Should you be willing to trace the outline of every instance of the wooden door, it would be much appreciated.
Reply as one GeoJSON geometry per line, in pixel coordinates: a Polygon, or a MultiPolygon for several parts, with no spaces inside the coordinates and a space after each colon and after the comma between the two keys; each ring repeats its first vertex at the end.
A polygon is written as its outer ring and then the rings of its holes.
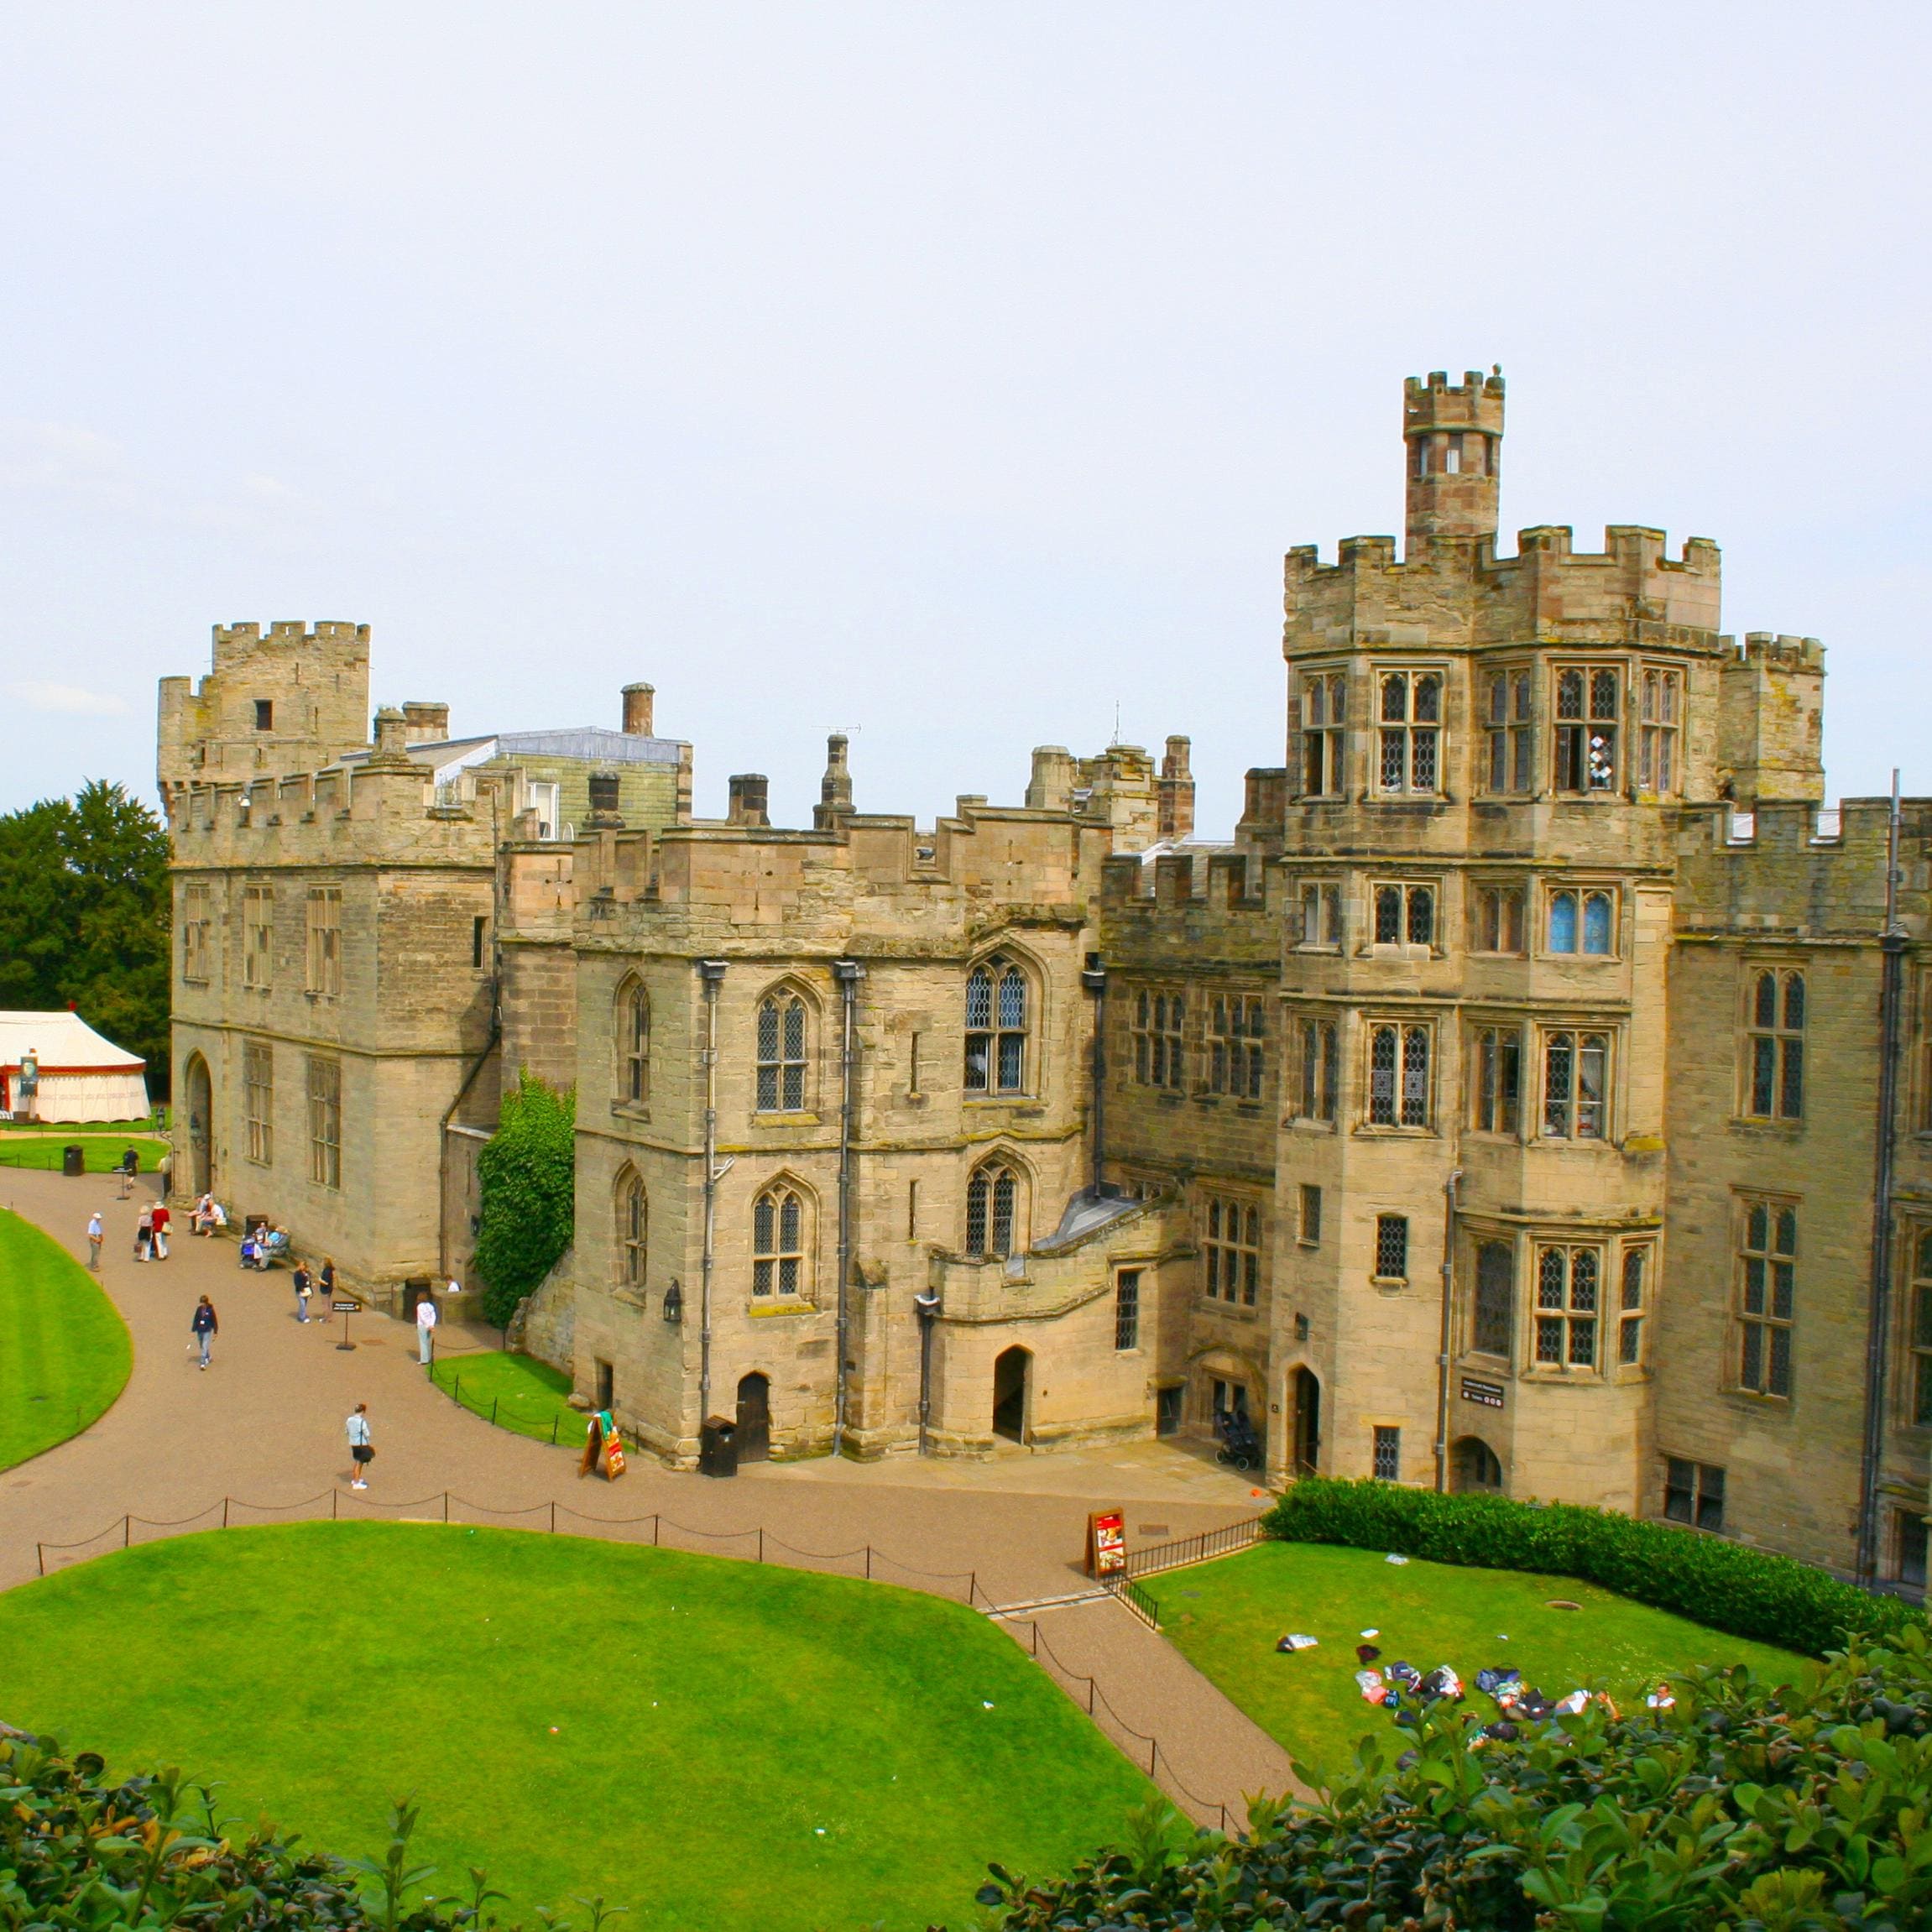
{"type": "Polygon", "coordinates": [[[741,1463],[768,1459],[770,1445],[769,1378],[761,1372],[754,1371],[743,1376],[738,1383],[736,1413],[738,1460],[741,1463]]]}

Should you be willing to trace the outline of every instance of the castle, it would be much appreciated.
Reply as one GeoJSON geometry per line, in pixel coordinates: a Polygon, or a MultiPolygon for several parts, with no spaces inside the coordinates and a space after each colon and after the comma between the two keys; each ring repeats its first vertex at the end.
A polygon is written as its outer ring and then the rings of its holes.
{"type": "Polygon", "coordinates": [[[189,1143],[175,1182],[281,1221],[357,1285],[401,1307],[469,1258],[478,1151],[522,1069],[577,1091],[577,1245],[520,1317],[523,1336],[665,1459],[690,1464],[705,1417],[734,1416],[748,1454],[969,1454],[1212,1431],[1228,1411],[1249,1418],[1277,1486],[1306,1470],[1600,1504],[1734,1537],[1908,1588],[1924,1585],[1932,1403],[1932,802],[1821,804],[1822,650],[1814,639],[1721,634],[1717,547],[1619,525],[1595,554],[1547,525],[1496,549],[1503,381],[1436,373],[1404,387],[1406,532],[1287,556],[1285,763],[1248,773],[1245,814],[1226,844],[1194,840],[1188,746],[1038,751],[1021,806],[967,796],[933,825],[857,809],[844,739],[835,737],[811,828],[772,827],[762,777],[734,776],[725,821],[692,817],[690,747],[654,735],[650,687],[625,687],[622,728],[451,737],[445,706],[368,712],[368,632],[344,624],[217,629],[212,674],[162,683],[159,775],[175,853],[175,1081],[189,1143]]]}

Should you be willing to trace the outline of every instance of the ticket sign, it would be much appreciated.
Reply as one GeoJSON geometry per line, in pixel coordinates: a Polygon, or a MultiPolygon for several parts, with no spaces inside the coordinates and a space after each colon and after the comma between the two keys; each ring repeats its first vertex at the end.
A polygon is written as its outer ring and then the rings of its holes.
{"type": "Polygon", "coordinates": [[[1097,1577],[1124,1573],[1127,1565],[1123,1512],[1118,1510],[1090,1514],[1089,1521],[1087,1569],[1089,1574],[1097,1577]]]}
{"type": "Polygon", "coordinates": [[[332,1299],[331,1304],[332,1312],[349,1314],[361,1311],[362,1304],[353,1298],[338,1297],[332,1299]]]}

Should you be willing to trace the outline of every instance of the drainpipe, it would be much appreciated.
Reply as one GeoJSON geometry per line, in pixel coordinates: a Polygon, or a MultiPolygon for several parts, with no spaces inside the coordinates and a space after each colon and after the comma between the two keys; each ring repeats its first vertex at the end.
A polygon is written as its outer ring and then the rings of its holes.
{"type": "Polygon", "coordinates": [[[1088,953],[1081,979],[1083,989],[1094,998],[1094,1018],[1091,1065],[1093,1133],[1093,1167],[1092,1193],[1096,1201],[1104,1198],[1104,1005],[1108,980],[1099,952],[1088,953]]]}
{"type": "Polygon", "coordinates": [[[841,1101],[838,1190],[838,1267],[835,1393],[833,1454],[843,1454],[847,1428],[850,1277],[853,1271],[854,1251],[852,1221],[853,1146],[855,1052],[855,1006],[859,982],[864,976],[864,967],[854,959],[834,960],[832,969],[842,993],[841,1101]]]}
{"type": "Polygon", "coordinates": [[[703,1200],[700,1308],[700,1424],[709,1419],[711,1404],[712,1286],[714,1257],[717,1180],[717,992],[728,968],[725,960],[702,959],[698,962],[705,1005],[705,1031],[701,1060],[704,1070],[703,1200]]]}
{"type": "Polygon", "coordinates": [[[1903,958],[1909,938],[1899,922],[1898,904],[1901,818],[1898,770],[1893,773],[1886,880],[1886,917],[1882,934],[1881,1051],[1864,1418],[1856,1576],[1867,1587],[1877,1580],[1879,1539],[1878,1488],[1888,1376],[1888,1345],[1891,1291],[1895,1120],[1901,1047],[1903,958]]]}
{"type": "Polygon", "coordinates": [[[918,1454],[922,1457],[929,1454],[929,1434],[932,1349],[934,1328],[942,1305],[938,1293],[929,1287],[915,1298],[914,1307],[921,1324],[921,1379],[920,1382],[918,1454]]]}
{"type": "Polygon", "coordinates": [[[1449,1486],[1449,1433],[1450,1369],[1454,1339],[1454,1253],[1459,1209],[1459,1188],[1464,1171],[1459,1167],[1452,1169],[1444,1184],[1444,1249],[1442,1264],[1442,1308],[1438,1359],[1438,1393],[1435,1449],[1436,1491],[1445,1493],[1449,1486]]]}

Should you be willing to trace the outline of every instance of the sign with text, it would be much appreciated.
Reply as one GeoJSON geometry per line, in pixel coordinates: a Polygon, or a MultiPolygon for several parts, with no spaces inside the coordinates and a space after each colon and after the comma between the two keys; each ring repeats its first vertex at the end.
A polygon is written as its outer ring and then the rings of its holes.
{"type": "Polygon", "coordinates": [[[625,1472],[625,1459],[619,1432],[610,1411],[593,1412],[587,1421],[586,1444],[580,1466],[580,1475],[600,1474],[608,1480],[614,1480],[625,1472]]]}
{"type": "Polygon", "coordinates": [[[361,1312],[362,1305],[358,1300],[347,1297],[338,1297],[332,1299],[331,1304],[332,1312],[347,1314],[361,1312]]]}
{"type": "Polygon", "coordinates": [[[1504,1408],[1506,1401],[1506,1390],[1501,1384],[1465,1376],[1462,1378],[1460,1392],[1462,1399],[1476,1405],[1496,1409],[1504,1408]]]}
{"type": "Polygon", "coordinates": [[[1096,1577],[1124,1573],[1126,1566],[1124,1512],[1119,1509],[1090,1514],[1089,1521],[1087,1573],[1096,1577]]]}

